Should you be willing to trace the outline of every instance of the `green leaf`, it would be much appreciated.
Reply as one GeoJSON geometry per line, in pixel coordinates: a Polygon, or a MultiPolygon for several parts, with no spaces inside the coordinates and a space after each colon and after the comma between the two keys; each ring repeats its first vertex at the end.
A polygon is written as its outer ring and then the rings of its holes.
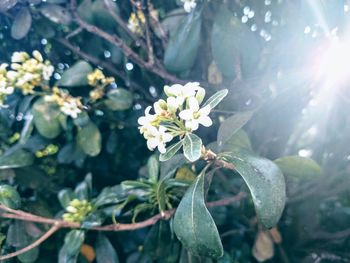
{"type": "Polygon", "coordinates": [[[270,228],[277,224],[277,223],[280,218],[284,208],[286,199],[286,190],[285,181],[282,172],[275,163],[267,159],[249,154],[242,151],[240,152],[235,152],[231,153],[226,157],[228,161],[234,165],[236,170],[242,177],[246,183],[251,193],[252,197],[259,220],[266,228],[270,228]]]}
{"type": "Polygon", "coordinates": [[[313,160],[312,159],[299,156],[284,156],[273,161],[279,166],[285,176],[288,176],[293,177],[299,179],[310,179],[315,178],[320,176],[322,172],[321,167],[313,160]]]}
{"type": "Polygon", "coordinates": [[[81,225],[81,228],[88,229],[93,227],[100,226],[102,225],[105,219],[105,218],[104,214],[99,211],[95,211],[97,212],[90,213],[84,220],[81,225]]]}
{"type": "Polygon", "coordinates": [[[74,192],[69,188],[65,189],[61,189],[63,190],[59,191],[58,196],[59,201],[63,209],[64,207],[64,210],[75,197],[76,199],[74,192]]]}
{"type": "Polygon", "coordinates": [[[183,145],[183,149],[185,157],[190,161],[193,162],[197,160],[201,157],[202,144],[202,140],[197,135],[190,133],[185,136],[183,145]]]}
{"type": "Polygon", "coordinates": [[[90,120],[89,115],[88,116],[87,112],[82,112],[78,114],[77,118],[75,118],[73,119],[73,123],[77,126],[83,127],[84,126],[88,124],[89,124],[90,120]]]}
{"type": "Polygon", "coordinates": [[[70,87],[79,86],[84,86],[88,84],[87,75],[93,71],[93,69],[90,64],[83,60],[81,60],[77,62],[71,67],[65,71],[63,73],[60,80],[57,83],[58,86],[70,87]]]}
{"type": "Polygon", "coordinates": [[[150,180],[156,182],[158,179],[160,169],[160,165],[158,159],[156,155],[152,155],[148,160],[147,166],[148,172],[148,176],[150,180]]]}
{"type": "Polygon", "coordinates": [[[227,88],[217,92],[210,97],[202,106],[203,107],[210,105],[210,108],[213,109],[227,96],[228,92],[227,88]]]}
{"type": "Polygon", "coordinates": [[[92,177],[90,173],[88,174],[87,174],[84,180],[77,185],[74,191],[76,197],[80,200],[89,200],[92,190],[92,177]]]}
{"type": "Polygon", "coordinates": [[[223,248],[217,228],[214,221],[205,205],[204,194],[205,174],[203,171],[189,188],[183,197],[176,211],[174,218],[174,231],[179,239],[187,250],[193,254],[203,256],[214,258],[220,258],[223,254],[223,248]]]}
{"type": "Polygon", "coordinates": [[[34,120],[34,124],[39,133],[43,136],[47,138],[52,139],[58,136],[61,132],[61,126],[59,118],[60,114],[60,110],[58,106],[51,102],[46,101],[42,98],[35,102],[32,108],[33,116],[34,120]]]}
{"type": "Polygon", "coordinates": [[[2,204],[12,209],[18,209],[21,205],[21,200],[20,196],[16,190],[12,186],[6,185],[0,185],[0,204],[2,204]]]}
{"type": "Polygon", "coordinates": [[[171,72],[181,73],[190,69],[193,65],[197,56],[198,49],[200,44],[201,26],[202,21],[201,18],[201,14],[198,12],[193,12],[185,17],[179,25],[177,29],[170,37],[170,39],[165,51],[164,60],[164,64],[167,70],[171,72]]]}
{"type": "Polygon", "coordinates": [[[0,231],[0,250],[2,248],[2,244],[3,242],[6,238],[6,236],[2,233],[0,231]]]}
{"type": "Polygon", "coordinates": [[[227,6],[222,5],[215,18],[211,38],[212,53],[215,61],[223,75],[229,78],[233,78],[238,73],[237,64],[239,62],[244,75],[255,70],[259,61],[260,55],[260,47],[254,34],[247,25],[242,23],[238,18],[234,16],[227,6]]]}
{"type": "Polygon", "coordinates": [[[235,114],[224,121],[220,126],[218,131],[218,135],[217,139],[218,145],[219,148],[226,144],[236,133],[237,132],[250,120],[253,114],[253,112],[249,111],[245,112],[242,112],[235,114]]]}
{"type": "Polygon", "coordinates": [[[167,148],[165,153],[164,154],[160,154],[159,159],[162,162],[168,161],[170,159],[177,153],[182,146],[183,144],[183,140],[180,141],[172,145],[167,148]]]}
{"type": "Polygon", "coordinates": [[[95,207],[104,206],[102,205],[111,204],[115,204],[124,201],[126,197],[126,195],[123,190],[121,185],[117,185],[113,187],[107,187],[103,189],[94,202],[93,202],[95,207]]]}
{"type": "Polygon", "coordinates": [[[31,13],[29,12],[28,8],[23,7],[20,10],[16,15],[13,23],[11,29],[11,37],[17,40],[24,38],[28,33],[31,27],[32,21],[31,13]]]}
{"type": "MultiPolygon", "coordinates": [[[[23,263],[29,263],[36,262],[39,256],[39,248],[37,247],[35,247],[30,250],[24,253],[17,256],[18,260],[23,263]]],[[[18,250],[22,248],[17,249],[18,250]]]]}
{"type": "Polygon", "coordinates": [[[85,239],[85,232],[82,230],[72,230],[67,234],[66,235],[64,241],[64,245],[67,246],[67,253],[70,255],[75,255],[75,254],[80,252],[81,245],[82,245],[85,239]]]}
{"type": "Polygon", "coordinates": [[[116,251],[106,236],[100,233],[97,238],[96,247],[96,259],[97,263],[119,263],[118,255],[117,255],[116,251]]]}
{"type": "Polygon", "coordinates": [[[4,0],[0,1],[0,11],[6,11],[10,9],[16,5],[18,1],[19,0],[4,0]]]}
{"type": "Polygon", "coordinates": [[[13,149],[9,150],[4,154],[0,156],[0,169],[16,168],[28,166],[33,164],[34,160],[34,158],[33,154],[22,149],[12,150],[13,149]]]}
{"type": "Polygon", "coordinates": [[[69,25],[72,20],[72,16],[69,10],[59,5],[47,3],[43,3],[42,5],[41,3],[40,10],[41,14],[53,22],[58,24],[69,25]]]}
{"type": "Polygon", "coordinates": [[[118,89],[114,89],[107,93],[108,100],[107,98],[105,101],[105,105],[110,109],[114,111],[120,111],[129,109],[132,105],[133,101],[133,97],[131,92],[125,89],[121,88],[116,88],[118,89]]]}
{"type": "Polygon", "coordinates": [[[31,241],[30,238],[25,229],[25,222],[17,220],[15,220],[9,227],[7,233],[6,244],[16,248],[21,248],[26,246],[29,245],[30,241],[31,241]]]}
{"type": "Polygon", "coordinates": [[[224,144],[219,147],[218,151],[229,151],[243,149],[250,151],[252,151],[252,146],[249,137],[246,132],[242,129],[240,129],[224,144]]]}
{"type": "Polygon", "coordinates": [[[100,153],[101,149],[101,140],[102,142],[101,134],[97,126],[92,122],[90,122],[90,123],[83,127],[82,128],[78,128],[77,139],[76,137],[77,141],[78,144],[84,152],[85,153],[90,156],[96,156],[100,153]]]}
{"type": "Polygon", "coordinates": [[[115,14],[119,15],[120,12],[117,3],[112,0],[108,0],[108,7],[106,7],[104,1],[106,0],[97,0],[92,4],[91,9],[93,13],[94,23],[94,24],[103,29],[109,31],[114,31],[116,23],[114,19],[110,14],[107,9],[107,8],[112,10],[115,14]]]}
{"type": "MultiPolygon", "coordinates": [[[[172,234],[169,222],[163,220],[159,220],[155,225],[154,224],[148,233],[144,242],[144,252],[152,258],[153,260],[167,258],[171,256],[173,251],[171,251],[173,247],[173,243],[179,243],[172,239],[172,234]]],[[[179,250],[179,244],[177,244],[178,248],[179,250]]]]}

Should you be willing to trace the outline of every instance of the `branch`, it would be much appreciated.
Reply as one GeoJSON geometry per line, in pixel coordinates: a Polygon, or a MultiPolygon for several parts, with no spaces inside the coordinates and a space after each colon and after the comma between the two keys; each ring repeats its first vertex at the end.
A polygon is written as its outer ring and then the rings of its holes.
{"type": "Polygon", "coordinates": [[[31,244],[15,252],[2,256],[0,256],[0,261],[12,258],[24,253],[36,247],[42,243],[55,233],[56,231],[60,229],[60,228],[59,224],[55,224],[43,235],[41,237],[31,244]]]}
{"type": "MultiPolygon", "coordinates": [[[[60,219],[52,219],[39,216],[28,213],[18,210],[14,210],[7,207],[3,205],[0,205],[0,211],[3,210],[10,213],[0,213],[0,217],[5,218],[15,219],[25,221],[31,221],[29,222],[48,224],[59,226],[59,228],[79,228],[81,227],[79,223],[66,222],[60,219]]],[[[112,231],[116,232],[121,231],[130,231],[147,227],[155,224],[158,220],[163,219],[168,220],[175,213],[176,209],[172,209],[164,212],[163,214],[158,214],[144,221],[128,224],[114,224],[103,226],[98,226],[90,228],[88,230],[105,231],[112,231]]],[[[225,206],[237,202],[246,197],[246,193],[242,192],[232,197],[227,198],[212,202],[207,202],[207,207],[225,206]]]]}
{"type": "Polygon", "coordinates": [[[161,65],[160,62],[154,63],[146,62],[135,52],[127,45],[125,43],[122,39],[115,35],[112,35],[93,25],[86,22],[78,15],[77,11],[77,7],[76,0],[71,0],[71,10],[76,22],[78,23],[80,27],[84,28],[85,30],[102,38],[120,48],[126,57],[128,57],[141,67],[142,67],[159,76],[164,79],[168,80],[175,83],[184,84],[188,82],[180,79],[173,75],[168,73],[161,65]]]}
{"type": "Polygon", "coordinates": [[[105,6],[107,11],[111,16],[126,33],[135,41],[137,45],[139,45],[146,50],[147,50],[147,47],[142,39],[140,39],[130,30],[126,24],[121,18],[121,17],[116,14],[113,10],[111,3],[109,0],[103,0],[105,6]]]}
{"type": "Polygon", "coordinates": [[[133,90],[134,88],[144,94],[147,99],[152,102],[154,101],[154,98],[142,87],[137,83],[136,82],[129,79],[123,71],[116,69],[116,67],[112,64],[99,59],[99,58],[90,55],[90,54],[86,53],[79,48],[80,47],[75,46],[66,39],[64,38],[59,38],[55,40],[78,55],[88,61],[96,65],[96,66],[100,66],[106,69],[123,80],[125,84],[131,88],[133,90]]]}

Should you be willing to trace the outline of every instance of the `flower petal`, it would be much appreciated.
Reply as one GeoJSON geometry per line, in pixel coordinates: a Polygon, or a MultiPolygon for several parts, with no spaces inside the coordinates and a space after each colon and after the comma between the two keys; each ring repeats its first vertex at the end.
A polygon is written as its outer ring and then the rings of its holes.
{"type": "Polygon", "coordinates": [[[203,126],[208,127],[212,125],[212,121],[210,117],[206,116],[201,116],[198,118],[198,122],[203,125],[203,126]]]}
{"type": "Polygon", "coordinates": [[[179,117],[184,120],[189,120],[193,119],[193,111],[191,109],[187,109],[185,110],[184,110],[179,113],[179,117]]]}
{"type": "Polygon", "coordinates": [[[199,109],[199,105],[198,101],[193,97],[190,97],[188,100],[189,107],[193,112],[197,112],[199,109]]]}

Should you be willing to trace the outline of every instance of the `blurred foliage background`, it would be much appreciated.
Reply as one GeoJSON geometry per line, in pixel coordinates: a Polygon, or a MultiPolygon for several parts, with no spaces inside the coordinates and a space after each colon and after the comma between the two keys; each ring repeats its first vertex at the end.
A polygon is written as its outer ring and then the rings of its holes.
{"type": "MultiPolygon", "coordinates": [[[[185,12],[182,1],[137,0],[86,0],[80,1],[58,0],[1,0],[0,5],[0,63],[9,63],[13,52],[39,50],[55,67],[52,83],[66,88],[72,95],[87,98],[91,88],[86,83],[86,75],[92,72],[92,67],[102,69],[105,75],[114,77],[115,81],[106,87],[106,95],[99,103],[88,105],[86,118],[69,119],[56,135],[43,136],[35,109],[36,97],[15,93],[8,97],[5,106],[0,108],[0,181],[16,187],[22,198],[22,207],[35,214],[52,217],[60,213],[61,207],[56,195],[64,188],[74,188],[90,173],[92,182],[91,196],[96,196],[106,187],[116,185],[126,180],[135,180],[144,174],[144,167],[151,154],[137,128],[137,118],[142,115],[146,107],[162,96],[164,85],[198,80],[209,95],[225,87],[230,92],[218,109],[213,111],[214,127],[199,130],[201,137],[206,144],[216,140],[216,131],[222,121],[237,112],[253,111],[251,119],[238,134],[234,142],[276,162],[284,172],[287,185],[287,201],[283,216],[271,236],[260,230],[250,197],[230,206],[210,208],[219,230],[226,253],[224,258],[216,262],[350,262],[350,229],[349,160],[350,119],[348,115],[350,98],[348,86],[350,73],[348,65],[350,2],[343,0],[198,0],[196,8],[189,13],[185,12]],[[345,43],[338,60],[331,64],[329,58],[324,62],[335,38],[345,43]],[[86,125],[91,126],[84,134],[80,132],[86,125]],[[315,162],[305,160],[298,157],[312,158],[315,162]],[[286,161],[280,156],[293,156],[286,161]]],[[[189,258],[171,234],[169,224],[162,221],[152,227],[135,231],[102,234],[87,232],[78,262],[215,262],[210,259],[189,258]]],[[[25,245],[42,233],[44,227],[16,221],[0,220],[1,232],[8,235],[1,250],[8,252],[25,245]]],[[[31,254],[7,262],[55,262],[66,231],[60,231],[31,254]]],[[[213,180],[208,199],[214,200],[248,190],[241,179],[220,172],[213,180]]],[[[154,214],[155,210],[140,213],[138,218],[145,219],[154,214]]],[[[130,210],[126,207],[120,220],[130,219],[130,210]]],[[[49,129],[56,120],[50,120],[42,125],[49,129]]],[[[188,173],[193,173],[191,165],[184,165],[188,173]]]]}

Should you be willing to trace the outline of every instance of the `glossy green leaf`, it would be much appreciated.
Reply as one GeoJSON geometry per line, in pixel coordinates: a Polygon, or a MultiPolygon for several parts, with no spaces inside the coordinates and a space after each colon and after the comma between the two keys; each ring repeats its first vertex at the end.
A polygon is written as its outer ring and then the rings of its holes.
{"type": "Polygon", "coordinates": [[[46,101],[42,98],[35,102],[32,109],[34,121],[34,124],[39,133],[43,136],[47,138],[52,139],[56,137],[60,134],[61,130],[61,125],[59,119],[60,112],[59,107],[55,104],[51,102],[46,101]]]}
{"type": "Polygon", "coordinates": [[[159,174],[160,168],[160,164],[156,155],[152,155],[148,160],[147,164],[148,176],[151,181],[157,181],[159,174]]]}
{"type": "Polygon", "coordinates": [[[17,40],[24,38],[28,33],[31,27],[32,21],[31,13],[29,12],[28,8],[24,7],[19,10],[19,11],[16,15],[13,23],[11,29],[11,37],[17,40]]]}
{"type": "Polygon", "coordinates": [[[116,88],[118,89],[114,89],[107,93],[108,100],[107,98],[105,101],[105,105],[110,109],[114,111],[120,111],[129,109],[132,105],[133,101],[133,97],[131,92],[125,89],[121,88],[116,88]]]}
{"type": "Polygon", "coordinates": [[[247,112],[243,112],[237,113],[230,117],[224,120],[224,122],[220,125],[217,138],[218,146],[220,148],[228,142],[233,136],[237,132],[250,120],[253,114],[253,112],[249,111],[247,112]]]}
{"type": "Polygon", "coordinates": [[[86,229],[93,228],[91,227],[101,226],[103,223],[105,219],[105,218],[104,214],[99,211],[95,211],[97,212],[90,213],[84,220],[81,224],[81,228],[86,229]]]}
{"type": "Polygon", "coordinates": [[[228,90],[226,89],[222,89],[224,90],[221,90],[212,95],[203,105],[202,107],[204,107],[208,105],[210,105],[210,108],[213,109],[227,96],[228,92],[228,90]]]}
{"type": "Polygon", "coordinates": [[[65,71],[63,73],[60,80],[57,83],[58,86],[70,87],[79,86],[84,86],[88,84],[87,75],[93,71],[93,69],[90,64],[83,60],[81,60],[75,63],[75,64],[65,71]]]}
{"type": "Polygon", "coordinates": [[[97,126],[92,122],[90,122],[90,123],[83,127],[78,129],[77,138],[77,142],[79,146],[84,152],[85,153],[90,156],[96,156],[100,153],[101,149],[101,140],[102,142],[101,134],[97,126]]]}
{"type": "Polygon", "coordinates": [[[2,155],[0,157],[0,169],[16,168],[28,166],[33,164],[34,160],[34,158],[33,154],[22,149],[17,149],[19,150],[9,150],[2,155]]]}
{"type": "Polygon", "coordinates": [[[182,140],[172,145],[167,148],[165,153],[164,154],[160,154],[159,159],[162,162],[168,161],[170,159],[178,152],[183,145],[183,141],[182,140]]]}
{"type": "Polygon", "coordinates": [[[175,32],[171,34],[170,39],[165,51],[164,60],[164,64],[167,70],[178,73],[186,71],[190,69],[193,65],[195,61],[197,54],[200,42],[201,26],[201,14],[198,12],[193,12],[184,18],[180,24],[175,32]]]}
{"type": "Polygon", "coordinates": [[[72,20],[72,16],[69,10],[59,5],[47,3],[43,3],[40,7],[40,10],[41,14],[53,22],[59,24],[68,25],[72,20]]]}
{"type": "Polygon", "coordinates": [[[17,191],[12,186],[6,185],[0,185],[0,204],[2,204],[10,208],[14,209],[18,209],[21,205],[21,198],[17,191]]]}
{"type": "Polygon", "coordinates": [[[71,230],[70,232],[66,234],[64,241],[64,245],[66,254],[71,257],[71,256],[75,256],[79,254],[80,250],[81,247],[85,239],[85,232],[82,230],[71,230]]]}
{"type": "Polygon", "coordinates": [[[124,201],[126,197],[126,195],[123,190],[121,185],[117,185],[113,187],[107,187],[102,190],[102,191],[94,201],[94,206],[97,207],[102,206],[108,204],[115,204],[124,201]]]}
{"type": "Polygon", "coordinates": [[[3,233],[0,232],[0,250],[2,247],[3,242],[6,238],[6,237],[3,233]]]}
{"type": "Polygon", "coordinates": [[[214,23],[211,38],[211,42],[213,57],[223,75],[229,78],[233,78],[238,73],[237,64],[240,63],[241,69],[243,71],[243,75],[252,71],[256,70],[259,60],[260,48],[258,44],[258,40],[246,24],[243,24],[239,18],[234,16],[227,6],[223,5],[222,6],[217,14],[214,23]]]}
{"type": "Polygon", "coordinates": [[[270,228],[277,224],[277,223],[280,218],[284,208],[286,199],[286,190],[285,181],[282,172],[275,163],[267,159],[249,154],[242,151],[240,152],[235,152],[231,153],[227,156],[227,160],[235,166],[235,170],[240,174],[246,183],[249,189],[255,206],[256,212],[260,222],[267,228],[270,228]]]}
{"type": "Polygon", "coordinates": [[[285,176],[288,176],[300,179],[308,179],[315,178],[320,176],[322,172],[321,167],[313,160],[312,159],[299,156],[294,155],[296,156],[286,156],[279,158],[273,161],[279,166],[285,176]]]}
{"type": "Polygon", "coordinates": [[[176,211],[174,218],[174,231],[179,239],[187,250],[193,254],[203,256],[214,258],[220,258],[223,254],[223,247],[221,243],[220,237],[214,221],[205,205],[204,194],[205,174],[201,173],[189,188],[183,197],[176,211]]]}
{"type": "Polygon", "coordinates": [[[183,144],[183,149],[185,157],[190,161],[193,162],[197,160],[201,157],[202,143],[202,142],[201,138],[194,134],[190,133],[185,136],[183,144]]]}
{"type": "Polygon", "coordinates": [[[58,199],[62,207],[63,208],[65,209],[69,204],[72,199],[77,198],[72,190],[73,189],[68,188],[66,189],[62,189],[58,194],[58,199]]]}
{"type": "Polygon", "coordinates": [[[100,233],[98,236],[96,244],[96,259],[97,263],[119,263],[118,255],[117,255],[116,251],[106,236],[100,233]]]}

